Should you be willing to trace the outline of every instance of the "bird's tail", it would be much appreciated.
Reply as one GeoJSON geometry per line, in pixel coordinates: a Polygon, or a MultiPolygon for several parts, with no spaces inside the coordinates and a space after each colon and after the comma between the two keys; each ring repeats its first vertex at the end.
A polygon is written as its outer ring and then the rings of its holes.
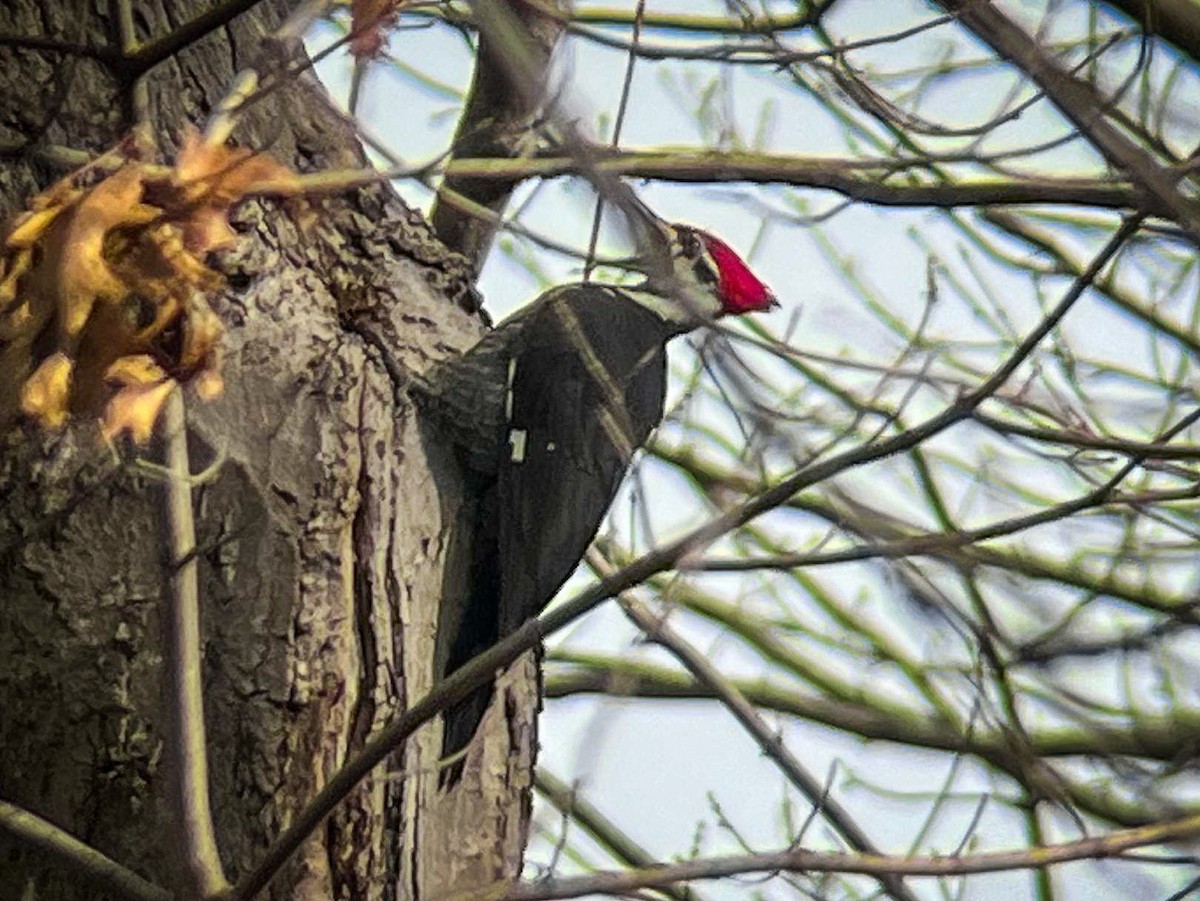
{"type": "MultiPolygon", "coordinates": [[[[442,751],[442,759],[449,757],[466,748],[476,732],[493,695],[494,682],[490,680],[487,684],[473,691],[468,697],[447,709],[444,714],[444,727],[442,751]]],[[[459,759],[441,769],[439,777],[439,788],[449,788],[456,784],[462,775],[465,760],[459,759]]]]}
{"type": "MultiPolygon", "coordinates": [[[[493,646],[499,639],[499,610],[501,598],[494,485],[478,489],[474,528],[465,555],[467,562],[466,580],[454,580],[456,594],[463,599],[457,615],[444,618],[441,627],[447,634],[439,634],[439,641],[450,641],[441,676],[449,676],[479,654],[493,646]]],[[[445,711],[442,753],[442,759],[466,748],[477,731],[494,692],[494,678],[445,711]]],[[[441,770],[439,785],[444,788],[452,786],[461,778],[464,763],[461,759],[441,770]]],[[[443,604],[452,603],[454,598],[444,597],[443,604]]]]}

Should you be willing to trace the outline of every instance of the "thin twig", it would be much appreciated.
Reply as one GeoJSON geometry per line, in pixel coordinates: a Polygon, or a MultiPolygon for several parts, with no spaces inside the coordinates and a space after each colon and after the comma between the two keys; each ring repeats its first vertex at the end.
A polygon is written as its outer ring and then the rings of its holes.
{"type": "MultiPolygon", "coordinates": [[[[626,865],[640,867],[652,865],[654,859],[644,848],[635,842],[597,808],[580,795],[576,788],[567,785],[543,767],[538,767],[534,775],[536,789],[552,804],[575,822],[609,853],[626,865]]],[[[697,894],[685,887],[664,886],[659,889],[663,894],[678,901],[702,901],[697,894]]]]}
{"type": "MultiPolygon", "coordinates": [[[[636,8],[631,41],[631,51],[628,56],[610,144],[613,151],[618,150],[627,112],[636,60],[636,55],[633,51],[640,41],[643,18],[645,14],[645,0],[638,0],[636,8]]],[[[604,198],[602,194],[597,194],[587,251],[587,262],[583,271],[583,281],[589,281],[595,265],[595,254],[603,216],[604,198]]]]}
{"type": "Polygon", "coordinates": [[[122,64],[128,75],[139,76],[215,31],[225,27],[235,18],[262,2],[262,0],[224,0],[201,13],[194,18],[171,29],[169,33],[158,39],[132,48],[123,57],[122,64]]]}
{"type": "Polygon", "coordinates": [[[170,474],[165,490],[168,527],[169,571],[164,613],[164,667],[172,725],[166,742],[170,763],[170,794],[178,831],[175,836],[189,893],[201,899],[218,898],[228,887],[221,865],[210,808],[202,668],[197,561],[192,555],[195,539],[184,403],[181,389],[176,388],[168,400],[164,420],[165,462],[170,474]]]}
{"type": "Polygon", "coordinates": [[[607,177],[648,178],[678,183],[723,183],[786,184],[796,187],[830,190],[855,200],[886,206],[928,206],[943,207],[1030,204],[1062,204],[1168,213],[1170,209],[1129,184],[1100,178],[1046,177],[967,179],[936,184],[899,184],[883,182],[881,174],[919,165],[900,161],[891,164],[878,160],[833,160],[801,155],[752,152],[671,151],[623,151],[597,150],[594,157],[583,161],[571,156],[545,156],[521,159],[456,159],[446,167],[446,175],[462,178],[492,178],[503,180],[581,175],[598,172],[607,177]]]}
{"type": "Polygon", "coordinates": [[[1010,61],[1043,90],[1061,111],[1108,161],[1122,170],[1177,221],[1194,243],[1200,244],[1200,210],[1193,198],[1184,196],[1178,189],[1179,174],[1172,171],[1132,141],[1103,117],[1103,102],[1089,83],[1061,69],[1050,56],[994,3],[975,0],[940,0],[940,5],[957,14],[961,23],[1002,57],[1010,61]]]}
{"type": "MultiPolygon", "coordinates": [[[[827,820],[856,852],[878,856],[881,852],[844,807],[827,792],[822,781],[815,778],[787,746],[779,732],[770,728],[745,696],[707,657],[667,624],[664,617],[653,612],[629,592],[623,592],[618,599],[622,610],[650,639],[671,653],[700,684],[709,686],[742,727],[747,731],[765,754],[778,765],[782,773],[827,820]]],[[[915,897],[899,878],[884,873],[879,880],[884,890],[891,898],[915,901],[915,897]]],[[[618,569],[594,548],[588,553],[587,561],[602,576],[612,575],[618,569]]]]}
{"type": "Polygon", "coordinates": [[[631,870],[611,871],[514,886],[501,886],[494,890],[454,896],[446,901],[549,901],[593,895],[621,896],[631,892],[689,880],[721,878],[740,874],[773,872],[852,873],[879,877],[883,875],[944,877],[1040,868],[1074,861],[1111,858],[1132,849],[1187,839],[1200,833],[1200,814],[1164,823],[1116,831],[1104,836],[1036,848],[958,856],[895,856],[854,855],[795,850],[694,860],[631,870]]]}
{"type": "Polygon", "coordinates": [[[120,901],[172,901],[173,895],[165,889],[145,880],[130,870],[46,820],[16,805],[0,800],[0,832],[10,836],[23,846],[39,850],[92,885],[110,894],[120,901]]]}

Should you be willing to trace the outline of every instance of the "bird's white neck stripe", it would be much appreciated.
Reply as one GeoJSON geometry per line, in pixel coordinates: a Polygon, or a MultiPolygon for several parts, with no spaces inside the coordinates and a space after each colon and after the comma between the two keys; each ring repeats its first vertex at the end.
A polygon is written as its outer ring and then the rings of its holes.
{"type": "Polygon", "coordinates": [[[688,303],[693,299],[686,296],[666,295],[642,288],[622,288],[616,289],[666,322],[691,328],[716,318],[719,311],[713,310],[698,302],[688,303]]]}

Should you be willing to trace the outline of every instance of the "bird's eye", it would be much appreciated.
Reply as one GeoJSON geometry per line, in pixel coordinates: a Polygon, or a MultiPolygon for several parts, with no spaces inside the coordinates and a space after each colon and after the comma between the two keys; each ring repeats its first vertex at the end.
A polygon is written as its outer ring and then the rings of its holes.
{"type": "Polygon", "coordinates": [[[693,276],[701,284],[717,285],[720,280],[718,267],[708,251],[707,245],[699,233],[691,229],[681,232],[679,240],[682,254],[692,263],[693,276]]]}
{"type": "Polygon", "coordinates": [[[693,260],[698,258],[701,254],[701,243],[696,233],[690,229],[684,228],[678,228],[676,234],[680,255],[693,260]]]}

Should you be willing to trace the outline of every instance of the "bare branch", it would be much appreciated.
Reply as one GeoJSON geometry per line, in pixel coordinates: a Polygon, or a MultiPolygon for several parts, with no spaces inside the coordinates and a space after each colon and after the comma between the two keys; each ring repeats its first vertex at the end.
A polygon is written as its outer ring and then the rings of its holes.
{"type": "MultiPolygon", "coordinates": [[[[853,873],[875,876],[951,876],[1042,868],[1078,860],[1111,858],[1130,850],[1185,839],[1200,834],[1200,815],[1164,823],[1116,832],[1075,842],[1011,851],[958,856],[879,857],[864,855],[829,854],[800,850],[662,864],[655,867],[593,874],[578,877],[554,879],[468,897],[498,901],[550,901],[593,894],[619,895],[661,885],[697,879],[711,879],[746,873],[793,872],[853,873]]],[[[452,901],[463,901],[469,896],[456,896],[452,901]]]]}
{"type": "MultiPolygon", "coordinates": [[[[856,852],[873,855],[880,854],[875,844],[840,802],[831,796],[822,782],[812,775],[785,743],[778,731],[770,728],[733,682],[724,676],[706,657],[665,622],[666,610],[654,613],[628,591],[619,595],[618,600],[625,613],[648,637],[671,653],[698,682],[711,688],[726,708],[788,779],[837,831],[856,852]]],[[[884,891],[893,899],[911,899],[915,897],[899,878],[886,874],[879,878],[884,891]]],[[[610,576],[617,570],[598,551],[589,554],[588,561],[601,575],[610,576]]]]}
{"type": "Polygon", "coordinates": [[[1112,164],[1131,178],[1180,224],[1194,243],[1200,244],[1200,209],[1192,198],[1183,196],[1178,189],[1179,176],[1162,165],[1148,153],[1133,143],[1103,117],[1104,104],[1090,84],[1064,71],[1021,29],[989,0],[940,0],[940,5],[957,14],[962,24],[1001,55],[1017,66],[1042,89],[1067,117],[1112,164]]]}
{"type": "Polygon", "coordinates": [[[764,184],[776,183],[834,191],[850,198],[886,206],[933,206],[944,207],[1025,204],[1065,204],[1166,213],[1168,208],[1156,206],[1145,194],[1130,186],[1097,179],[1078,178],[976,179],[925,185],[883,181],[888,174],[908,167],[904,162],[839,161],[780,154],[749,153],[600,151],[584,168],[576,159],[548,157],[517,160],[489,160],[456,159],[447,166],[447,175],[485,179],[547,178],[565,175],[584,175],[593,168],[610,176],[622,176],[688,183],[742,182],[764,184]]]}
{"type": "Polygon", "coordinates": [[[63,866],[95,886],[111,894],[120,901],[172,901],[174,895],[165,889],[153,884],[47,821],[30,812],[0,799],[0,830],[19,842],[46,853],[63,866]]]}

